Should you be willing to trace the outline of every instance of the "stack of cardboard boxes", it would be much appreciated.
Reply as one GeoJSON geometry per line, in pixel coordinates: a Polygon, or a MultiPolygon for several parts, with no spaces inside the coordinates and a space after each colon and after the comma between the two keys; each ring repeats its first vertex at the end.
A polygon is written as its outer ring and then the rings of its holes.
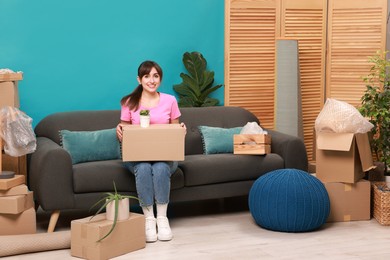
{"type": "Polygon", "coordinates": [[[368,134],[340,133],[316,133],[316,175],[324,184],[330,197],[330,214],[327,222],[362,220],[370,220],[370,191],[371,185],[369,181],[363,179],[365,173],[374,167],[373,163],[368,134]]]}
{"type": "Polygon", "coordinates": [[[28,190],[27,186],[25,184],[25,177],[22,175],[15,175],[15,177],[7,179],[0,179],[0,235],[5,235],[28,234],[36,233],[36,212],[34,207],[33,192],[28,190]]]}
{"type": "MultiPolygon", "coordinates": [[[[18,81],[23,80],[23,74],[19,72],[17,73],[12,73],[0,74],[0,108],[8,106],[19,108],[20,107],[18,91],[18,81]]],[[[13,157],[6,154],[2,150],[2,169],[8,171],[12,171],[17,174],[26,176],[27,170],[26,155],[18,157],[13,157]]]]}

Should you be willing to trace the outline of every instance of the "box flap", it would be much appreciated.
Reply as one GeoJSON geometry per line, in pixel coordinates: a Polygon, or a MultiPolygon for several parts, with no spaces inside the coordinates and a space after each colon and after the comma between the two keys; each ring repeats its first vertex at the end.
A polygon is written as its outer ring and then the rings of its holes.
{"type": "Polygon", "coordinates": [[[349,151],[353,142],[354,134],[352,133],[317,133],[317,138],[316,142],[317,144],[317,148],[321,150],[326,150],[345,151],[349,151]]]}
{"type": "Polygon", "coordinates": [[[361,163],[363,171],[365,172],[375,168],[377,167],[374,165],[368,136],[367,132],[363,134],[356,134],[356,141],[360,158],[361,163]]]}

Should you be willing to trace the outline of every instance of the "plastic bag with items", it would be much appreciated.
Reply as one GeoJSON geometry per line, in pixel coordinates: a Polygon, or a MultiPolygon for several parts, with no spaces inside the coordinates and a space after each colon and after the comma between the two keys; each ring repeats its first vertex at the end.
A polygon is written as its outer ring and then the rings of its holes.
{"type": "Polygon", "coordinates": [[[357,109],[353,106],[345,102],[334,99],[328,98],[323,108],[319,114],[315,121],[315,129],[317,133],[322,132],[347,133],[364,133],[369,132],[373,128],[373,124],[370,123],[367,119],[363,117],[357,109]]]}
{"type": "Polygon", "coordinates": [[[16,108],[9,106],[3,107],[0,111],[0,136],[4,141],[4,150],[6,154],[16,157],[31,153],[36,150],[36,137],[34,132],[32,128],[32,119],[23,112],[16,108]]]}

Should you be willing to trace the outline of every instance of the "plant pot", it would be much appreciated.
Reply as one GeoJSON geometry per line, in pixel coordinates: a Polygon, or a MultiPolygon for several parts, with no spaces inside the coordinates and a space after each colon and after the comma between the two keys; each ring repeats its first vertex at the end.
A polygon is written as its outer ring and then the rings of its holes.
{"type": "Polygon", "coordinates": [[[142,116],[141,114],[140,119],[140,126],[143,127],[149,127],[150,123],[150,116],[142,116]]]}
{"type": "MultiPolygon", "coordinates": [[[[117,220],[127,220],[129,217],[129,199],[127,198],[125,198],[118,201],[118,216],[117,220]]],[[[115,215],[115,201],[112,201],[106,205],[106,219],[108,220],[112,220],[113,222],[115,215]]]]}

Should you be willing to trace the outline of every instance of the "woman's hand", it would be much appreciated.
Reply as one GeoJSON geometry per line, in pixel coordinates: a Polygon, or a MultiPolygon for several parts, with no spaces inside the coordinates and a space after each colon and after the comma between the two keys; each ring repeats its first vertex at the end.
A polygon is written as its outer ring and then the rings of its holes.
{"type": "Polygon", "coordinates": [[[123,124],[121,123],[119,123],[116,128],[116,134],[119,141],[122,142],[123,134],[123,124]]]}
{"type": "Polygon", "coordinates": [[[186,130],[187,133],[187,129],[185,124],[183,123],[185,122],[181,122],[180,125],[182,127],[186,130]]]}

